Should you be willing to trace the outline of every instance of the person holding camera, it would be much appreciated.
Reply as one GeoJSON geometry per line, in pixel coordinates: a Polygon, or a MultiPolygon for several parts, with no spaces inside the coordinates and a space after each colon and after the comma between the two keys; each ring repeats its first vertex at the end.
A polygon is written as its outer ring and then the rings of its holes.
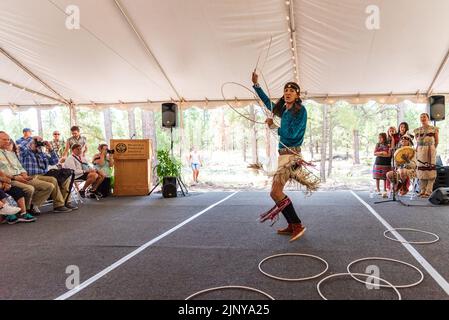
{"type": "Polygon", "coordinates": [[[49,166],[53,166],[58,164],[59,158],[49,142],[44,140],[40,137],[34,137],[30,142],[19,145],[20,151],[19,155],[22,165],[29,175],[37,180],[46,182],[52,185],[53,187],[50,197],[53,200],[54,212],[68,212],[79,209],[75,206],[65,202],[68,197],[70,188],[70,181],[69,177],[66,177],[60,186],[56,177],[49,175],[49,166]]]}
{"type": "Polygon", "coordinates": [[[112,169],[114,165],[114,150],[109,150],[107,144],[100,144],[98,148],[99,153],[96,154],[93,158],[93,163],[95,168],[100,171],[104,173],[105,177],[110,178],[112,175],[112,169]]]}
{"type": "Polygon", "coordinates": [[[72,169],[75,175],[75,179],[85,181],[85,182],[82,188],[79,192],[83,199],[86,195],[86,190],[92,185],[90,192],[98,196],[102,196],[97,190],[105,178],[105,175],[100,171],[94,168],[91,168],[84,157],[82,155],[82,145],[76,144],[71,147],[72,153],[66,160],[63,165],[64,168],[72,169]]]}
{"type": "Polygon", "coordinates": [[[105,197],[109,196],[111,193],[111,186],[112,170],[114,166],[114,150],[110,150],[107,144],[100,144],[98,148],[99,153],[94,156],[92,161],[94,166],[98,171],[104,173],[105,179],[102,184],[98,187],[98,191],[105,197]]]}

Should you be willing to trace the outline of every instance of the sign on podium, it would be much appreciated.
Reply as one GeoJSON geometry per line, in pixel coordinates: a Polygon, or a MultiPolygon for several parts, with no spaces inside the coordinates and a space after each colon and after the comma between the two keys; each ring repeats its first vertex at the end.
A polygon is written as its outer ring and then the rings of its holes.
{"type": "Polygon", "coordinates": [[[152,153],[150,140],[146,139],[144,140],[131,139],[127,140],[111,140],[111,149],[114,150],[114,158],[115,162],[114,171],[114,189],[113,194],[116,196],[141,196],[148,195],[151,189],[152,170],[151,165],[151,153],[152,153]]]}

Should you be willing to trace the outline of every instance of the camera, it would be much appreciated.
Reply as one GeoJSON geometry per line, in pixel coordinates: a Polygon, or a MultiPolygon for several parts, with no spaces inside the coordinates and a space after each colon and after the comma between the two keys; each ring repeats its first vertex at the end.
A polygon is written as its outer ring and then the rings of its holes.
{"type": "Polygon", "coordinates": [[[115,151],[113,150],[109,150],[108,148],[107,153],[110,154],[115,154],[115,151]]]}
{"type": "Polygon", "coordinates": [[[45,146],[45,142],[43,141],[36,140],[34,141],[37,147],[43,147],[45,146]]]}

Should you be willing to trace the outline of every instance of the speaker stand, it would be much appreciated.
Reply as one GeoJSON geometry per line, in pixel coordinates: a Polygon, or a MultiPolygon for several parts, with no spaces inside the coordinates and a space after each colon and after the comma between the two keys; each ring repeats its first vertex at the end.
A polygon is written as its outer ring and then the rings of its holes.
{"type": "Polygon", "coordinates": [[[183,182],[181,178],[182,177],[178,177],[176,178],[181,190],[181,192],[184,197],[185,197],[187,193],[188,195],[188,190],[184,183],[183,182]]]}
{"type": "Polygon", "coordinates": [[[160,181],[158,182],[157,183],[149,193],[148,196],[150,196],[156,188],[160,185],[160,181]]]}

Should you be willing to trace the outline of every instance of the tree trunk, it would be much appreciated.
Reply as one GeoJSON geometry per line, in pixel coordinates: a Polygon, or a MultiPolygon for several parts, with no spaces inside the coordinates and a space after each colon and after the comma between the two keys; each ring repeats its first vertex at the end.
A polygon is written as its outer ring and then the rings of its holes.
{"type": "Polygon", "coordinates": [[[321,153],[320,174],[321,180],[322,182],[326,182],[326,148],[327,142],[326,144],[327,138],[327,120],[328,106],[323,104],[322,109],[323,111],[322,114],[323,123],[322,121],[321,148],[321,153]]]}
{"type": "Polygon", "coordinates": [[[329,178],[332,174],[333,164],[333,127],[332,110],[329,110],[328,117],[328,123],[329,131],[328,129],[329,143],[329,155],[328,172],[328,176],[329,178]]]}
{"type": "Polygon", "coordinates": [[[112,126],[111,115],[110,108],[105,108],[103,111],[104,125],[105,131],[105,135],[106,143],[109,144],[111,139],[113,139],[112,126]]]}
{"type": "Polygon", "coordinates": [[[244,135],[242,141],[242,145],[243,161],[246,162],[247,160],[247,145],[246,130],[244,130],[244,135]]]}
{"type": "Polygon", "coordinates": [[[207,112],[208,112],[206,108],[203,109],[202,125],[202,129],[200,137],[201,149],[207,149],[208,145],[207,136],[209,135],[204,131],[208,129],[205,128],[210,128],[206,126],[207,122],[207,112]]]}
{"type": "Polygon", "coordinates": [[[128,119],[129,133],[130,139],[136,138],[137,135],[136,130],[135,117],[135,113],[134,108],[132,108],[128,110],[128,119]]]}
{"type": "Polygon", "coordinates": [[[397,105],[397,120],[398,127],[397,129],[399,133],[399,124],[403,122],[404,122],[405,117],[404,114],[405,104],[402,102],[397,105]]]}
{"type": "Polygon", "coordinates": [[[353,131],[353,153],[354,151],[353,160],[353,164],[357,164],[356,165],[360,164],[360,136],[359,130],[355,129],[353,131]]]}
{"type": "Polygon", "coordinates": [[[37,113],[38,129],[38,134],[41,138],[42,137],[44,136],[43,132],[42,117],[41,113],[41,109],[37,109],[37,113]]]}
{"type": "Polygon", "coordinates": [[[279,144],[277,139],[275,135],[274,134],[270,134],[270,139],[269,139],[271,147],[270,157],[269,168],[268,167],[269,172],[273,172],[277,170],[278,161],[277,163],[278,155],[278,148],[279,144]]]}
{"type": "Polygon", "coordinates": [[[221,143],[220,150],[222,151],[226,151],[226,141],[227,143],[226,134],[225,115],[225,109],[223,108],[221,108],[221,118],[220,125],[221,143]]]}
{"type": "Polygon", "coordinates": [[[266,152],[266,156],[269,160],[270,159],[271,149],[272,148],[271,143],[271,136],[270,129],[267,125],[265,128],[265,136],[266,146],[265,150],[266,152]]]}
{"type": "MultiPolygon", "coordinates": [[[[255,164],[259,163],[258,155],[257,136],[257,129],[254,122],[250,122],[250,126],[251,130],[250,129],[251,135],[251,141],[252,159],[252,163],[255,164]]],[[[254,105],[250,105],[250,119],[254,120],[255,121],[256,118],[254,105]]]]}
{"type": "Polygon", "coordinates": [[[143,139],[150,139],[151,145],[151,154],[152,172],[151,170],[152,177],[152,181],[154,185],[157,183],[158,179],[156,171],[152,169],[157,165],[157,146],[155,120],[153,111],[146,110],[142,110],[142,133],[143,139]]]}
{"type": "Polygon", "coordinates": [[[314,158],[314,146],[313,135],[311,122],[309,122],[309,139],[310,137],[309,145],[309,149],[311,156],[311,160],[315,159],[314,158]]]}
{"type": "Polygon", "coordinates": [[[182,108],[182,103],[180,103],[179,106],[179,132],[178,130],[179,138],[179,159],[182,159],[182,154],[184,143],[185,143],[184,138],[184,112],[182,108]]]}

